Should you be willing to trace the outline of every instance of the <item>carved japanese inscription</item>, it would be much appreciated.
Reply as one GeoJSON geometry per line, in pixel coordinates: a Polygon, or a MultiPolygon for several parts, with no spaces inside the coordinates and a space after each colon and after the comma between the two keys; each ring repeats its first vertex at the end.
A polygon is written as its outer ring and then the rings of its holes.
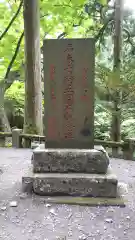
{"type": "Polygon", "coordinates": [[[45,118],[44,118],[46,141],[46,148],[72,148],[89,149],[94,147],[94,77],[95,55],[95,44],[93,39],[52,39],[50,40],[44,40],[44,92],[45,118]]]}

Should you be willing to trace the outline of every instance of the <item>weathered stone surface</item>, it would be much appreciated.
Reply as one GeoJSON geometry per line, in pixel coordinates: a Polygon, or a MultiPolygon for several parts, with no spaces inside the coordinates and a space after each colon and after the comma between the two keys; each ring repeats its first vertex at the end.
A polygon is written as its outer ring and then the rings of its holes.
{"type": "Polygon", "coordinates": [[[33,162],[33,169],[34,173],[43,173],[52,172],[64,173],[68,172],[95,173],[106,173],[109,163],[109,158],[104,148],[100,150],[92,149],[86,150],[88,149],[46,149],[41,146],[34,150],[32,164],[33,162]]]}
{"type": "Polygon", "coordinates": [[[21,146],[21,140],[20,135],[22,132],[22,130],[20,129],[13,129],[12,132],[12,147],[15,148],[20,148],[21,146]]]}
{"type": "Polygon", "coordinates": [[[35,149],[40,146],[39,142],[35,142],[37,141],[31,143],[31,149],[35,149]]]}
{"type": "Polygon", "coordinates": [[[37,194],[46,196],[57,195],[57,196],[62,195],[80,196],[99,197],[116,197],[117,195],[117,182],[118,184],[117,177],[113,174],[112,174],[110,169],[107,170],[109,171],[105,174],[89,174],[71,173],[65,174],[55,173],[33,174],[31,171],[31,175],[24,177],[23,178],[23,183],[25,183],[25,186],[31,182],[33,186],[32,187],[33,191],[37,194]]]}
{"type": "Polygon", "coordinates": [[[33,182],[33,189],[35,193],[42,195],[55,195],[53,194],[60,195],[58,194],[65,195],[83,196],[100,197],[116,197],[116,194],[117,186],[115,182],[107,181],[105,181],[101,179],[95,179],[90,176],[86,175],[78,176],[77,175],[73,176],[73,174],[69,174],[66,176],[59,174],[54,174],[50,175],[48,174],[44,174],[41,178],[40,174],[39,177],[35,178],[33,182]]]}
{"type": "Polygon", "coordinates": [[[91,38],[87,38],[82,39],[45,39],[43,45],[44,67],[44,78],[45,80],[44,85],[45,109],[45,115],[44,119],[46,142],[46,148],[61,148],[84,149],[94,148],[94,80],[95,58],[95,40],[91,38]]]}
{"type": "Polygon", "coordinates": [[[29,176],[29,174],[26,176],[22,177],[22,191],[25,192],[31,193],[33,190],[33,177],[32,170],[29,176]]]}

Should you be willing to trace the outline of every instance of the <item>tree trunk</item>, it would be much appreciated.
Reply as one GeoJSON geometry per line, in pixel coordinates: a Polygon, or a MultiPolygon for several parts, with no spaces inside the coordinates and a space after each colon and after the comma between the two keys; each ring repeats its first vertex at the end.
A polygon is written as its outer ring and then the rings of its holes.
{"type": "Polygon", "coordinates": [[[4,107],[2,107],[4,108],[0,107],[0,121],[1,125],[0,126],[1,126],[1,130],[4,132],[11,132],[11,128],[6,114],[4,107]]]}
{"type": "Polygon", "coordinates": [[[24,132],[26,133],[43,134],[42,113],[42,103],[41,82],[41,63],[40,42],[40,26],[39,19],[40,21],[39,14],[39,0],[24,0],[24,25],[25,47],[25,104],[24,125],[24,132]]]}
{"type": "Polygon", "coordinates": [[[5,111],[4,105],[4,101],[5,85],[4,80],[1,80],[0,85],[0,130],[4,132],[11,132],[11,130],[9,122],[5,111]]]}
{"type": "MultiPolygon", "coordinates": [[[[9,122],[4,108],[4,86],[3,88],[4,81],[1,81],[0,86],[0,131],[5,132],[11,132],[11,130],[9,122]]],[[[5,140],[11,141],[10,140],[12,139],[8,138],[6,140],[3,136],[3,138],[0,138],[0,146],[3,147],[4,147],[6,142],[5,140]]]]}
{"type": "MultiPolygon", "coordinates": [[[[122,5],[123,0],[116,0],[115,3],[115,19],[114,17],[115,24],[114,43],[114,75],[117,79],[119,83],[120,81],[120,74],[121,56],[121,48],[122,42],[121,44],[122,38],[122,11],[123,3],[122,5]]],[[[121,140],[121,133],[120,129],[121,121],[121,94],[119,89],[117,87],[113,95],[114,100],[113,103],[112,121],[111,132],[111,136],[112,140],[117,142],[121,140]]],[[[118,149],[113,149],[113,155],[117,155],[118,153],[118,149]]]]}

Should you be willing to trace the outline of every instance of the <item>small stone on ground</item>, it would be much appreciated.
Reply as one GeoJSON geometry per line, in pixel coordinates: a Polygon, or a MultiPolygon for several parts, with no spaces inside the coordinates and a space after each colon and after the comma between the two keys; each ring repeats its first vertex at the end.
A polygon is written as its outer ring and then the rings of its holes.
{"type": "Polygon", "coordinates": [[[12,201],[11,203],[10,201],[10,207],[17,207],[17,202],[16,201],[12,201]]]}

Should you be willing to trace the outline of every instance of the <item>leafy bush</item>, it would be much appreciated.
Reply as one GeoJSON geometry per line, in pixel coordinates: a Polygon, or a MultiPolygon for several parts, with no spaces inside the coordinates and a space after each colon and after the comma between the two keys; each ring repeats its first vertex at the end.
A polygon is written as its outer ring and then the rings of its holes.
{"type": "Polygon", "coordinates": [[[23,128],[24,114],[24,105],[25,93],[24,84],[23,82],[15,81],[11,86],[6,92],[4,101],[5,107],[6,112],[10,123],[11,127],[15,126],[19,128],[23,128]]]}
{"type": "Polygon", "coordinates": [[[122,139],[126,138],[127,137],[131,138],[129,137],[135,137],[135,118],[131,118],[129,119],[128,119],[122,122],[121,127],[121,133],[122,139]]]}
{"type": "Polygon", "coordinates": [[[24,84],[23,82],[15,81],[12,85],[7,91],[5,95],[5,108],[8,115],[12,113],[15,116],[21,116],[19,115],[23,116],[24,114],[24,101],[25,95],[24,84]]]}
{"type": "Polygon", "coordinates": [[[102,140],[107,139],[105,140],[109,139],[110,126],[111,120],[111,116],[109,112],[108,112],[106,108],[104,108],[101,104],[97,103],[99,104],[96,104],[95,109],[95,119],[94,123],[95,129],[95,137],[96,139],[100,139],[102,140]]]}

